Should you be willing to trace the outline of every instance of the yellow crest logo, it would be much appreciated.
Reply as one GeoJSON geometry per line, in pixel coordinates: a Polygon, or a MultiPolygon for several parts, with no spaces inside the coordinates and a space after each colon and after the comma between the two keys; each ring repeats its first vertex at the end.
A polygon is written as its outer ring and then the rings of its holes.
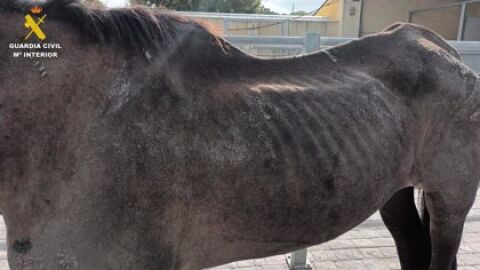
{"type": "MultiPolygon", "coordinates": [[[[47,15],[44,15],[37,20],[31,15],[29,14],[25,16],[25,28],[29,29],[30,31],[25,38],[25,40],[28,40],[34,33],[40,41],[42,41],[46,39],[46,35],[39,26],[43,24],[47,15]]],[[[31,13],[36,15],[40,15],[40,14],[43,10],[41,7],[37,6],[30,8],[31,13]]]]}
{"type": "Polygon", "coordinates": [[[31,8],[30,7],[30,12],[33,14],[37,14],[37,15],[41,13],[43,10],[43,8],[39,6],[35,6],[31,8]]]}

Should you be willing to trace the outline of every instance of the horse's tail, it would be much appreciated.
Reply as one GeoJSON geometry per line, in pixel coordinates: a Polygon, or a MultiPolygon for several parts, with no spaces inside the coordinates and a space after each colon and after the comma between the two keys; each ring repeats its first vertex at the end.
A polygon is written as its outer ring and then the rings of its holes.
{"type": "MultiPolygon", "coordinates": [[[[425,194],[425,190],[419,189],[418,197],[419,211],[420,217],[424,227],[427,234],[427,245],[429,248],[429,252],[431,249],[431,243],[430,222],[430,215],[427,207],[425,198],[426,198],[425,194]]],[[[426,261],[430,262],[431,261],[430,252],[429,254],[428,252],[426,261]]]]}
{"type": "Polygon", "coordinates": [[[418,193],[418,199],[419,211],[420,217],[427,231],[431,230],[430,229],[430,217],[429,212],[426,206],[425,197],[425,191],[420,189],[418,193]]]}

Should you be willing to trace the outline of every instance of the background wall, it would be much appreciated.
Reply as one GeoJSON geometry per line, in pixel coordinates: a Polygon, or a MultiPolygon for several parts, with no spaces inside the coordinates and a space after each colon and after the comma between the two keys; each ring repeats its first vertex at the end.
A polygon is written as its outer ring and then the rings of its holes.
{"type": "MultiPolygon", "coordinates": [[[[373,33],[380,31],[389,25],[397,21],[408,22],[410,11],[415,10],[460,2],[457,0],[363,0],[362,21],[360,31],[360,36],[373,33]]],[[[424,12],[415,14],[412,18],[412,22],[429,27],[443,36],[448,39],[456,39],[460,10],[459,6],[451,8],[424,12]]]]}
{"type": "MultiPolygon", "coordinates": [[[[456,40],[459,28],[459,24],[461,13],[461,0],[328,0],[315,15],[328,17],[333,21],[338,21],[339,25],[338,30],[338,36],[350,37],[357,37],[379,32],[395,22],[411,22],[428,27],[441,35],[445,38],[451,40],[456,40]],[[437,7],[445,6],[451,5],[453,6],[437,9],[430,9],[437,7]],[[410,15],[410,11],[415,11],[410,15]]],[[[467,4],[466,15],[464,29],[464,40],[480,40],[480,2],[467,4]]]]}

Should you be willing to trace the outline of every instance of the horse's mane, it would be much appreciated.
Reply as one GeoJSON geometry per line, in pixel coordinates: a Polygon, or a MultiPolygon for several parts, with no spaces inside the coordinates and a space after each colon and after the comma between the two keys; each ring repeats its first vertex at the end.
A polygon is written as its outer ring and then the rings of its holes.
{"type": "Polygon", "coordinates": [[[191,19],[176,15],[166,10],[153,10],[141,7],[126,8],[118,9],[98,9],[88,8],[78,0],[48,0],[40,2],[36,1],[10,0],[0,0],[0,11],[15,12],[22,12],[26,13],[30,7],[37,5],[41,6],[50,19],[55,18],[74,24],[80,30],[96,41],[102,43],[116,43],[128,49],[143,50],[151,49],[155,51],[159,49],[176,45],[186,35],[180,31],[181,26],[184,31],[189,28],[190,33],[200,34],[213,44],[221,46],[223,42],[219,42],[220,38],[215,35],[201,23],[191,19]]]}

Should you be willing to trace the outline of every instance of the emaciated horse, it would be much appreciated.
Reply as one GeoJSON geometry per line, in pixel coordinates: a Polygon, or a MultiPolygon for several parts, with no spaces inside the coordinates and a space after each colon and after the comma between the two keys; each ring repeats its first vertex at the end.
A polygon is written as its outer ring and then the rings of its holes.
{"type": "Polygon", "coordinates": [[[13,56],[9,44],[26,38],[25,17],[31,4],[24,1],[2,0],[0,6],[0,206],[8,231],[8,260],[12,269],[199,269],[238,260],[284,253],[333,239],[357,225],[379,209],[397,244],[403,269],[455,269],[457,252],[466,215],[473,203],[480,178],[480,87],[478,76],[461,62],[457,53],[438,35],[424,28],[409,24],[396,24],[378,34],[313,54],[283,59],[262,59],[246,55],[195,21],[166,12],[136,8],[109,10],[88,9],[75,0],[52,0],[40,3],[47,17],[39,27],[47,37],[45,42],[62,44],[58,57],[39,60],[13,56]],[[424,189],[429,221],[425,226],[414,207],[413,187],[424,189]]]}

